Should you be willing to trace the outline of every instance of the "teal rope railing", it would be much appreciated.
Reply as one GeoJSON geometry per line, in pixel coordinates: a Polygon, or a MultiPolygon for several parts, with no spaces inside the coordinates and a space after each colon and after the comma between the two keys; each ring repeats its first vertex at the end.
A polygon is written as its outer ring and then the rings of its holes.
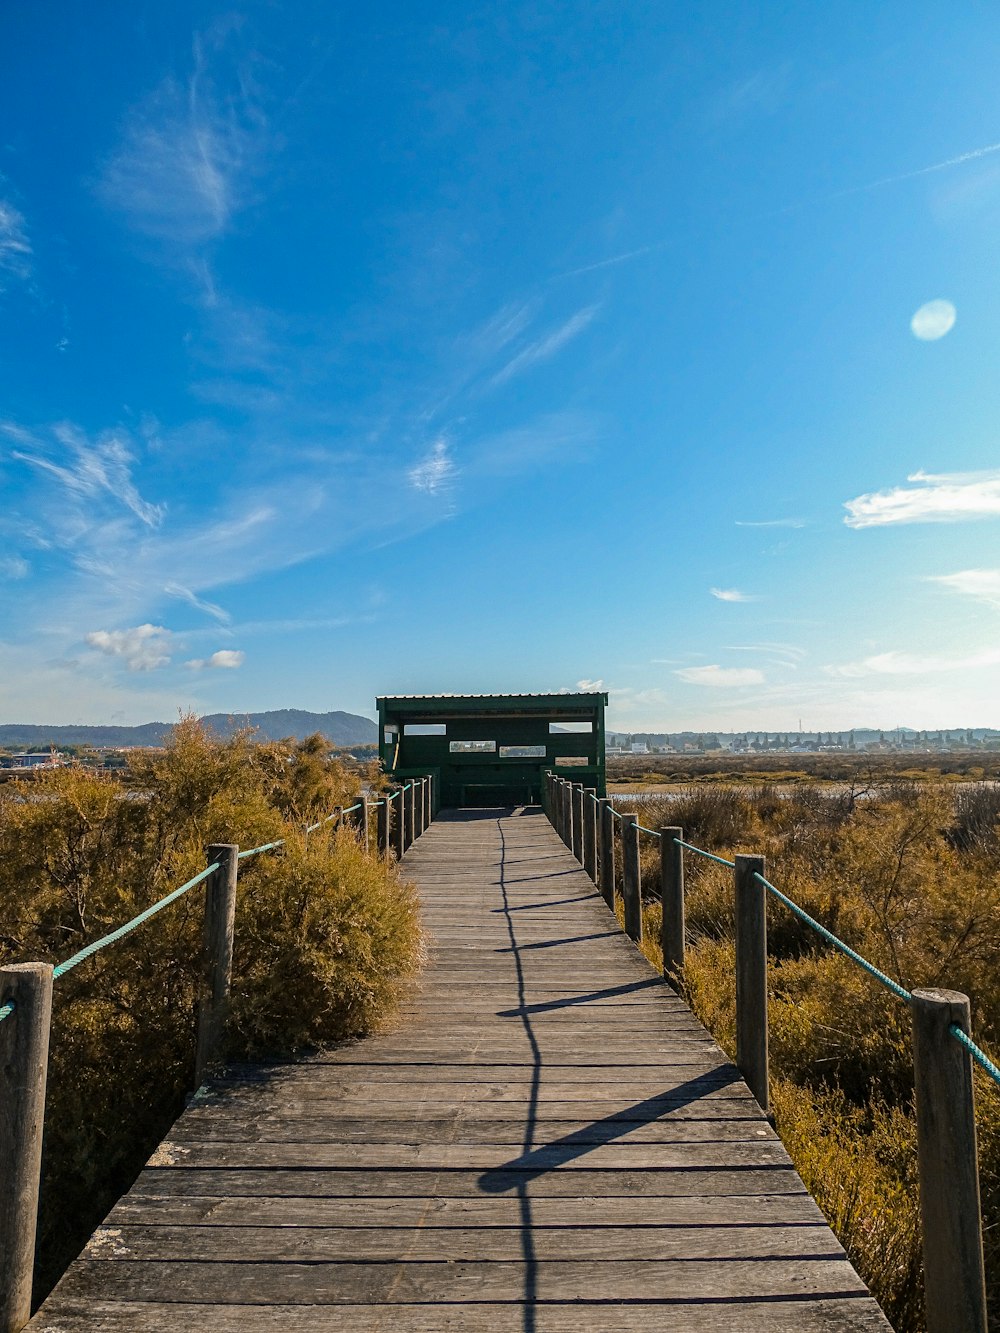
{"type": "Polygon", "coordinates": [[[161,911],[188,891],[219,869],[219,863],[215,862],[205,868],[180,887],[174,890],[116,930],[90,944],[54,968],[53,977],[57,979],[102,949],[126,936],[146,921],[161,911]]]}
{"type": "Polygon", "coordinates": [[[284,845],[285,839],[279,839],[279,840],[260,845],[260,846],[238,852],[237,860],[242,860],[260,853],[277,848],[284,845]]]}
{"type": "Polygon", "coordinates": [[[659,831],[653,830],[637,823],[636,826],[640,831],[657,838],[661,837],[659,831]]]}
{"type": "Polygon", "coordinates": [[[12,1002],[8,1002],[1,1006],[0,1007],[0,1022],[7,1018],[10,1014],[14,1012],[15,1006],[12,1002]]]}
{"type": "Polygon", "coordinates": [[[963,1029],[956,1024],[950,1024],[949,1032],[969,1053],[973,1059],[992,1079],[1000,1087],[1000,1069],[968,1035],[963,1029]]]}
{"type": "Polygon", "coordinates": [[[911,993],[849,946],[806,912],[790,898],[779,890],[758,872],[754,872],[753,878],[836,949],[849,958],[891,992],[906,1003],[910,1003],[912,999],[911,993]]]}
{"type": "Polygon", "coordinates": [[[704,858],[725,866],[732,869],[735,868],[735,862],[706,851],[681,839],[675,837],[673,841],[676,845],[698,854],[704,858]]]}

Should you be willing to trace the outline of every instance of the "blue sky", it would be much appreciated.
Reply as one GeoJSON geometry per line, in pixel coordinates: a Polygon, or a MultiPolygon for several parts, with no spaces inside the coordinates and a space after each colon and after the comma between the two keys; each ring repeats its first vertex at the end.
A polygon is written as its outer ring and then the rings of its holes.
{"type": "Polygon", "coordinates": [[[554,690],[599,682],[611,692],[611,725],[630,729],[1000,725],[1000,268],[995,259],[1000,210],[1000,16],[992,5],[637,3],[415,6],[104,4],[61,14],[13,0],[0,20],[0,721],[131,723],[196,711],[297,707],[372,712],[376,692],[554,690]]]}

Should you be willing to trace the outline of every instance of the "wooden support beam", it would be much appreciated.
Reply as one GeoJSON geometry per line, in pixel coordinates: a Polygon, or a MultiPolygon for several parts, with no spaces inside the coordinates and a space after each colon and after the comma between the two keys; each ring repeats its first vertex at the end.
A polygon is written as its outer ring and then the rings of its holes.
{"type": "Polygon", "coordinates": [[[390,851],[391,809],[383,794],[377,807],[377,846],[380,854],[388,858],[390,851]]]}
{"type": "Polygon", "coordinates": [[[13,1012],[0,1023],[0,1333],[18,1333],[30,1319],[52,997],[53,967],[43,962],[6,965],[0,971],[0,1005],[13,1004],[13,1012]]]}
{"type": "Polygon", "coordinates": [[[948,1030],[952,1024],[971,1034],[969,997],[959,992],[937,989],[916,989],[911,996],[916,1110],[927,1333],[986,1333],[987,1318],[978,1163],[971,1057],[948,1030]]]}
{"type": "Polygon", "coordinates": [[[769,1112],[767,963],[766,891],[755,875],[765,876],[765,861],[763,857],[752,855],[736,855],[735,865],[736,1027],[737,1066],[765,1114],[769,1112]]]}
{"type": "Polygon", "coordinates": [[[584,800],[582,783],[574,783],[572,787],[572,808],[573,814],[572,847],[573,854],[578,861],[582,863],[583,859],[583,814],[584,800]]]}
{"type": "Polygon", "coordinates": [[[583,867],[593,882],[597,882],[597,850],[596,789],[589,788],[583,790],[583,867]]]}
{"type": "Polygon", "coordinates": [[[212,844],[205,850],[208,863],[218,862],[219,867],[205,882],[205,907],[203,933],[203,979],[199,1007],[195,1067],[195,1088],[200,1087],[221,1057],[231,978],[238,869],[238,846],[234,844],[212,844]]]}
{"type": "Polygon", "coordinates": [[[404,823],[405,819],[404,802],[405,798],[400,786],[393,795],[392,812],[394,848],[397,861],[402,859],[406,849],[405,844],[405,830],[404,823]]]}
{"type": "Polygon", "coordinates": [[[683,829],[675,826],[660,826],[660,860],[662,915],[661,922],[661,942],[664,976],[678,981],[683,971],[685,960],[685,918],[683,849],[678,842],[683,839],[683,829]]]}
{"type": "Polygon", "coordinates": [[[609,799],[606,797],[599,799],[598,810],[599,844],[598,887],[609,907],[614,908],[615,896],[614,820],[613,810],[609,799]]]}
{"type": "Polygon", "coordinates": [[[623,813],[620,819],[623,875],[624,919],[625,930],[629,937],[638,943],[642,941],[642,922],[638,816],[635,812],[623,813]]]}

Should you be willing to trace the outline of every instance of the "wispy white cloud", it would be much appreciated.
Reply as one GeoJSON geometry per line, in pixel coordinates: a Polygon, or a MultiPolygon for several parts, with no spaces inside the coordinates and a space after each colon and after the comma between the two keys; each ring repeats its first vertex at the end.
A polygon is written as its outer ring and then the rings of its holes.
{"type": "Polygon", "coordinates": [[[970,569],[947,575],[928,576],[927,582],[935,583],[963,596],[968,596],[1000,610],[1000,569],[970,569]]]}
{"type": "Polygon", "coordinates": [[[4,274],[17,279],[25,279],[30,275],[32,250],[29,240],[24,217],[10,202],[0,199],[0,284],[4,274]]]}
{"type": "Polygon", "coordinates": [[[576,681],[576,690],[583,692],[599,692],[605,690],[605,685],[602,679],[593,680],[585,679],[576,681]]]}
{"type": "MultiPolygon", "coordinates": [[[[186,81],[166,78],[151,96],[129,111],[119,145],[105,162],[98,183],[98,194],[140,235],[183,251],[197,251],[226,232],[235,214],[251,200],[251,185],[269,141],[266,124],[260,109],[247,94],[247,81],[238,75],[227,80],[232,90],[224,92],[212,76],[202,40],[195,40],[192,72],[186,81]]],[[[208,272],[201,274],[207,293],[214,287],[208,272]]]]}
{"type": "Polygon", "coordinates": [[[956,319],[956,308],[951,302],[943,299],[936,299],[923,304],[914,314],[910,322],[911,330],[916,338],[922,341],[936,341],[944,337],[954,326],[956,319]]]}
{"type": "Polygon", "coordinates": [[[238,650],[218,650],[205,659],[191,659],[185,663],[186,668],[197,671],[217,669],[232,670],[237,669],[242,666],[245,660],[245,652],[238,650]]]}
{"type": "Polygon", "coordinates": [[[801,660],[807,656],[806,650],[800,646],[781,642],[762,642],[755,644],[727,645],[727,651],[738,651],[780,654],[796,661],[801,660]]]}
{"type": "Polygon", "coordinates": [[[36,437],[26,428],[14,421],[5,420],[0,422],[0,433],[23,445],[32,445],[36,443],[36,437]]]}
{"type": "Polygon", "coordinates": [[[783,528],[800,529],[806,526],[805,520],[794,518],[753,521],[749,520],[736,520],[734,525],[749,528],[783,528]]]}
{"type": "MultiPolygon", "coordinates": [[[[156,527],[162,518],[165,508],[143,500],[132,478],[132,468],[135,458],[128,435],[123,431],[105,431],[94,441],[90,441],[80,429],[64,421],[51,427],[51,435],[62,448],[61,461],[55,462],[37,452],[12,451],[11,457],[56,477],[66,489],[80,497],[93,498],[103,495],[117,499],[147,526],[156,527]]],[[[33,445],[44,447],[44,443],[34,436],[33,445]]]]}
{"type": "Polygon", "coordinates": [[[856,678],[868,676],[916,676],[969,671],[1000,664],[1000,649],[990,648],[958,656],[926,655],[909,653],[893,650],[871,656],[856,662],[830,666],[825,669],[827,674],[838,677],[856,678]]]}
{"type": "Polygon", "coordinates": [[[130,671],[147,671],[170,665],[173,634],[165,627],[147,623],[142,625],[116,631],[98,630],[89,632],[85,637],[88,644],[104,654],[122,660],[130,671]]]}
{"type": "MultiPolygon", "coordinates": [[[[865,193],[948,170],[1000,153],[1000,143],[993,143],[908,171],[884,177],[788,205],[758,216],[753,220],[764,221],[814,205],[865,193]]],[[[666,249],[672,242],[666,239],[661,239],[556,275],[552,281],[578,276],[631,261],[666,249]]]]}
{"type": "Polygon", "coordinates": [[[500,480],[518,477],[544,466],[576,464],[593,447],[595,440],[595,423],[593,419],[570,411],[541,414],[529,424],[493,434],[487,434],[470,443],[464,450],[463,479],[492,487],[500,480]]]}
{"type": "Polygon", "coordinates": [[[169,583],[163,588],[166,594],[184,601],[196,609],[212,617],[221,623],[228,624],[231,620],[230,614],[218,604],[201,599],[191,590],[175,583],[169,583]]]}
{"type": "Polygon", "coordinates": [[[712,596],[718,600],[729,603],[745,603],[759,600],[758,595],[747,593],[737,589],[724,589],[713,587],[709,590],[712,596]]]}
{"type": "Polygon", "coordinates": [[[558,281],[562,279],[580,276],[625,263],[633,259],[639,258],[664,249],[672,242],[665,240],[661,240],[625,251],[595,262],[572,269],[555,275],[551,281],[558,281]]]}
{"type": "Polygon", "coordinates": [[[531,343],[515,355],[492,379],[493,386],[499,386],[535,365],[552,357],[562,348],[586,329],[598,312],[599,305],[591,305],[578,311],[560,325],[541,338],[531,343]]]}
{"type": "Polygon", "coordinates": [[[948,170],[964,164],[984,158],[1000,152],[1000,142],[979,147],[922,167],[873,180],[864,184],[847,188],[827,197],[832,199],[863,193],[948,170]]]}
{"type": "Polygon", "coordinates": [[[507,302],[465,340],[475,354],[483,358],[489,358],[497,355],[516,338],[526,331],[537,310],[537,301],[507,302]]]}
{"type": "Polygon", "coordinates": [[[0,557],[0,578],[14,581],[26,578],[30,571],[30,564],[22,557],[15,555],[0,557]]]}
{"type": "Polygon", "coordinates": [[[725,668],[717,664],[676,669],[673,674],[686,683],[717,688],[735,688],[762,684],[765,679],[764,673],[755,668],[725,668]]]}
{"type": "Polygon", "coordinates": [[[796,670],[807,655],[806,650],[796,645],[778,642],[763,642],[757,644],[727,645],[725,651],[746,652],[758,655],[765,659],[767,663],[788,670],[796,670]]]}
{"type": "Polygon", "coordinates": [[[916,485],[863,494],[844,503],[847,513],[844,521],[847,526],[858,529],[867,527],[920,522],[959,522],[1000,516],[1000,471],[991,471],[945,474],[929,474],[919,471],[907,477],[907,481],[916,485]]]}
{"type": "Polygon", "coordinates": [[[440,437],[435,443],[428,454],[407,472],[411,486],[418,491],[434,496],[445,490],[454,479],[457,473],[457,468],[450,455],[447,441],[440,437]]]}

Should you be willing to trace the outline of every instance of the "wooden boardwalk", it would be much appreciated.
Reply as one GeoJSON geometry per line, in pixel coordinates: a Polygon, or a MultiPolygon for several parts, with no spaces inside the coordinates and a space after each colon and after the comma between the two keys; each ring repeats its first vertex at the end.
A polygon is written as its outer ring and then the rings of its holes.
{"type": "Polygon", "coordinates": [[[467,1329],[495,1333],[627,1333],[640,1330],[884,1330],[888,1328],[735,1070],[701,1026],[628,941],[583,871],[537,811],[446,811],[406,856],[405,869],[419,887],[431,940],[430,963],[396,1031],[293,1064],[240,1068],[195,1101],[28,1327],[39,1332],[211,1329],[220,1333],[262,1330],[421,1333],[467,1329]]]}

